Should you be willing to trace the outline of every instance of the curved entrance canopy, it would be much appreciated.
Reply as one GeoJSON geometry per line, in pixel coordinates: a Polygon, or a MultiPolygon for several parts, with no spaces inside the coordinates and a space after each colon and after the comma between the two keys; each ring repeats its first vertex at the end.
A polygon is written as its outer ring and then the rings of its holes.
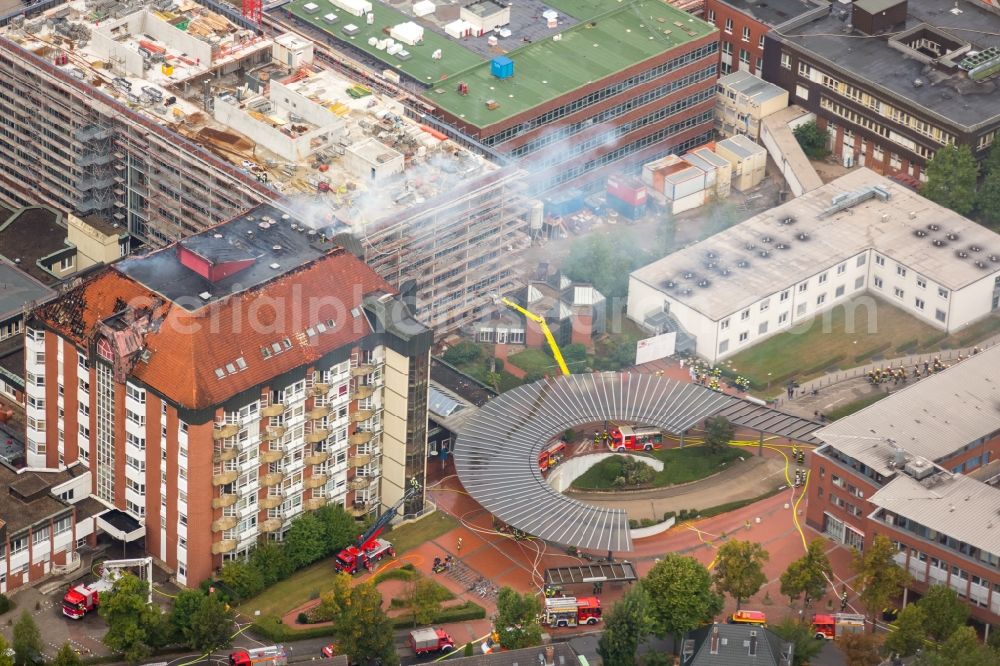
{"type": "Polygon", "coordinates": [[[518,529],[541,539],[586,550],[623,552],[632,550],[626,512],[587,505],[562,495],[549,486],[539,470],[537,457],[550,441],[568,429],[585,424],[612,421],[658,426],[665,432],[678,434],[740,400],[701,386],[647,374],[598,373],[555,377],[515,388],[486,403],[461,429],[453,451],[459,478],[472,497],[497,518],[518,529]]]}

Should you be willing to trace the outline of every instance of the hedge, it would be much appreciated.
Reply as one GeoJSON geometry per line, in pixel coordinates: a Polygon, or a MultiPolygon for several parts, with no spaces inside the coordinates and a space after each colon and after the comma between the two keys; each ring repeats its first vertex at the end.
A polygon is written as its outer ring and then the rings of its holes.
{"type": "MultiPolygon", "coordinates": [[[[471,601],[468,601],[461,605],[445,608],[436,616],[432,624],[441,624],[471,620],[482,619],[486,617],[486,612],[484,608],[471,601]]],[[[409,628],[414,626],[412,615],[407,615],[403,615],[392,618],[392,623],[395,629],[409,628]]]]}
{"type": "Polygon", "coordinates": [[[383,571],[375,575],[372,582],[377,585],[387,580],[393,580],[410,581],[414,575],[414,571],[404,566],[383,571]]]}
{"type": "Polygon", "coordinates": [[[331,636],[332,631],[329,625],[313,627],[302,629],[293,629],[283,624],[279,618],[272,616],[266,616],[260,618],[253,623],[252,627],[255,632],[273,642],[281,642],[331,636]]]}
{"type": "Polygon", "coordinates": [[[726,503],[713,507],[707,509],[700,512],[701,517],[707,518],[736,510],[773,496],[782,490],[779,486],[768,492],[753,498],[726,503]]]}

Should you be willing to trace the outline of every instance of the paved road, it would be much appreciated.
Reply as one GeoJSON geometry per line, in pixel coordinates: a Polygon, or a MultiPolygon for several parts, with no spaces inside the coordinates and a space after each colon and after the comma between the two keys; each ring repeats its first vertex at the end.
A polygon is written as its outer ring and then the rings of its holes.
{"type": "Polygon", "coordinates": [[[706,479],[674,487],[624,493],[598,493],[567,491],[567,495],[590,504],[611,508],[625,510],[630,518],[639,520],[646,518],[661,520],[665,512],[695,509],[704,509],[740,500],[755,498],[785,483],[783,460],[773,457],[755,457],[756,448],[746,450],[747,461],[706,479]]]}

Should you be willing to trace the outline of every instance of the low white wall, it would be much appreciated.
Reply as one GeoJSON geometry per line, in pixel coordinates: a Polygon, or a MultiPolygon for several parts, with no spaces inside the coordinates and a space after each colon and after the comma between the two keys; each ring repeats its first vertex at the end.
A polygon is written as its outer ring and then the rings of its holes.
{"type": "Polygon", "coordinates": [[[666,521],[647,527],[642,528],[630,529],[630,535],[633,540],[647,538],[662,533],[666,531],[675,525],[676,519],[672,517],[666,521]]]}
{"type": "Polygon", "coordinates": [[[565,460],[548,473],[547,481],[556,491],[561,493],[567,489],[573,481],[589,469],[606,458],[616,455],[625,455],[648,465],[658,472],[663,470],[663,462],[651,457],[607,452],[608,453],[598,453],[572,457],[565,460]]]}

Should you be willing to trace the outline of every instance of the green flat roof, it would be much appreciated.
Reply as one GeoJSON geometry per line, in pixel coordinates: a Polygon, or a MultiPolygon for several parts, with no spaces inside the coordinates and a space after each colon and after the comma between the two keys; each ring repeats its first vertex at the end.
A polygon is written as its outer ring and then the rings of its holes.
{"type": "Polygon", "coordinates": [[[622,4],[613,0],[610,2],[607,0],[545,0],[545,4],[557,11],[568,15],[580,21],[591,19],[612,9],[615,4],[622,4]]]}
{"type": "MultiPolygon", "coordinates": [[[[614,74],[663,52],[711,33],[716,27],[658,0],[579,0],[578,9],[594,8],[599,4],[612,8],[558,34],[558,42],[552,36],[506,53],[514,63],[513,78],[501,80],[491,75],[489,61],[451,76],[424,93],[427,100],[465,122],[480,128],[489,126],[595,81],[614,74]],[[461,81],[469,86],[468,95],[460,95],[456,90],[461,81]],[[489,99],[500,105],[491,111],[486,105],[489,99]]],[[[558,0],[554,5],[570,6],[569,0],[558,0]]]]}
{"type": "Polygon", "coordinates": [[[402,45],[411,55],[408,60],[401,60],[368,44],[368,38],[385,39],[388,35],[382,29],[411,21],[421,24],[421,22],[382,3],[373,2],[374,24],[368,25],[364,17],[354,16],[334,5],[328,0],[293,0],[284,6],[294,16],[315,26],[340,42],[355,46],[386,64],[388,68],[403,72],[424,83],[429,85],[453,73],[464,70],[484,62],[483,57],[461,45],[457,40],[439,34],[424,25],[423,43],[414,46],[402,45]],[[348,24],[356,25],[360,31],[352,37],[345,35],[342,30],[348,24]],[[319,6],[318,12],[309,14],[303,6],[311,2],[319,6]],[[332,25],[322,18],[331,12],[339,18],[332,25]],[[442,50],[442,59],[434,60],[431,56],[436,49],[442,50]]]}

